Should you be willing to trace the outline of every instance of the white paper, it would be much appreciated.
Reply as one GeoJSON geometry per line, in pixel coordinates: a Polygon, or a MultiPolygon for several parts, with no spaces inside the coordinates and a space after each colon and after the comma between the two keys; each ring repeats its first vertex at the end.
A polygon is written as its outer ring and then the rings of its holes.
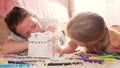
{"type": "Polygon", "coordinates": [[[42,33],[38,32],[36,33],[32,33],[31,37],[28,39],[29,43],[28,44],[28,56],[33,57],[38,57],[51,58],[52,56],[52,43],[53,33],[49,31],[42,33]]]}

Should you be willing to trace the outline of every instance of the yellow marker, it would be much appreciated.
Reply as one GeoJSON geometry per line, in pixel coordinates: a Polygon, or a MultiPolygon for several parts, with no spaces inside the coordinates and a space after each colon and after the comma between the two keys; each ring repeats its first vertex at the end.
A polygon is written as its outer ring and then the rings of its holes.
{"type": "Polygon", "coordinates": [[[0,64],[8,64],[8,62],[6,61],[0,61],[0,64]]]}
{"type": "Polygon", "coordinates": [[[9,60],[10,61],[14,61],[14,58],[0,58],[0,64],[7,64],[9,60]]]}
{"type": "Polygon", "coordinates": [[[4,60],[5,59],[0,59],[0,64],[7,64],[9,62],[4,60]]]}

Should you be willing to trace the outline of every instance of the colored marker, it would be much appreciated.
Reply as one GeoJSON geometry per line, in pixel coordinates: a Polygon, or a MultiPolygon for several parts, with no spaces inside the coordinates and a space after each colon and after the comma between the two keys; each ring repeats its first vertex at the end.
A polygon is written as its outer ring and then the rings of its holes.
{"type": "Polygon", "coordinates": [[[29,63],[22,62],[12,61],[8,61],[9,64],[27,64],[29,63]]]}
{"type": "Polygon", "coordinates": [[[113,58],[108,58],[96,57],[89,57],[90,60],[100,60],[111,61],[115,61],[117,59],[113,58]]]}
{"type": "MultiPolygon", "coordinates": [[[[81,64],[82,65],[84,63],[80,62],[70,62],[72,63],[68,62],[70,63],[47,63],[48,66],[57,66],[66,65],[64,66],[68,65],[77,64],[81,64]]],[[[45,65],[46,65],[46,64],[45,63],[45,65]]]]}
{"type": "Polygon", "coordinates": [[[2,67],[6,68],[7,67],[30,67],[30,64],[0,64],[0,68],[2,67]]]}

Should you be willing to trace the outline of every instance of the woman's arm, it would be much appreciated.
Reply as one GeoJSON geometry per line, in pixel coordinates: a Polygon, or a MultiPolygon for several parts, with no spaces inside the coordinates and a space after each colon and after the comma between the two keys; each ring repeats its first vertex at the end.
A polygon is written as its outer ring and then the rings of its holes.
{"type": "Polygon", "coordinates": [[[1,53],[4,54],[13,54],[22,52],[28,49],[28,45],[27,41],[22,41],[24,42],[19,41],[15,41],[11,39],[8,39],[1,47],[1,53]]]}

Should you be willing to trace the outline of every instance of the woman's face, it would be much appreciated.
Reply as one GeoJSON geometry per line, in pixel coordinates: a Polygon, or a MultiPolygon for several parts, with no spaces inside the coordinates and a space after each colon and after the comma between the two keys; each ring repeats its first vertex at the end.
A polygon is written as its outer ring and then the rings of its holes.
{"type": "Polygon", "coordinates": [[[24,20],[19,23],[16,27],[16,32],[21,35],[21,36],[25,38],[29,38],[31,35],[31,33],[39,32],[43,32],[42,27],[40,23],[37,19],[38,18],[32,17],[26,17],[24,20]]]}

